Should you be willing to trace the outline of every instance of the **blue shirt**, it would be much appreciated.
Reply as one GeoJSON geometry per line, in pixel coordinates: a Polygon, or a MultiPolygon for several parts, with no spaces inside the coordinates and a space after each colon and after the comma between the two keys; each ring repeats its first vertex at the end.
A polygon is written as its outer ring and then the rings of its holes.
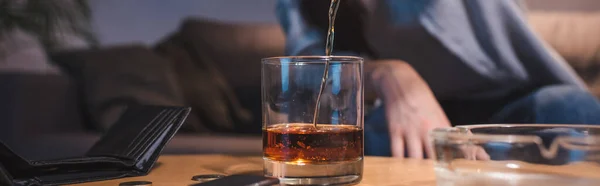
{"type": "MultiPolygon", "coordinates": [[[[553,84],[573,84],[585,88],[584,84],[567,63],[542,41],[531,29],[524,18],[525,14],[518,1],[494,0],[374,0],[365,16],[365,36],[368,44],[380,59],[401,59],[412,65],[427,82],[438,99],[481,98],[502,96],[518,89],[533,88],[553,84]]],[[[321,55],[324,51],[325,35],[305,20],[298,5],[301,0],[278,0],[277,15],[287,38],[286,55],[321,55]]],[[[336,82],[335,66],[330,77],[336,82]]],[[[305,80],[319,84],[319,80],[305,80]]]]}

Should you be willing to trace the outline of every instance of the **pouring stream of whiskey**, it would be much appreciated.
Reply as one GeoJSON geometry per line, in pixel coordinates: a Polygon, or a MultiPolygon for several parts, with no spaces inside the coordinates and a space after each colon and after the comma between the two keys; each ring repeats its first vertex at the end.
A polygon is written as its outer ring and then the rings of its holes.
{"type": "Polygon", "coordinates": [[[326,43],[325,54],[327,58],[325,62],[325,66],[320,86],[320,89],[318,94],[314,111],[313,120],[314,127],[317,128],[317,121],[319,113],[321,97],[326,86],[328,77],[330,57],[333,50],[334,37],[335,33],[334,26],[335,28],[335,21],[338,8],[341,0],[331,0],[328,15],[329,20],[327,38],[326,43]]]}

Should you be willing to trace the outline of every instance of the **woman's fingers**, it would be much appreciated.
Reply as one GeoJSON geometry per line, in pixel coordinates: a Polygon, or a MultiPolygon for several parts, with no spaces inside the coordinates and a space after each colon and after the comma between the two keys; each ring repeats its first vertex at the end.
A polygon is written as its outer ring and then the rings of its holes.
{"type": "Polygon", "coordinates": [[[423,137],[423,141],[424,145],[423,146],[425,150],[426,156],[426,157],[431,159],[434,158],[435,158],[434,149],[432,142],[430,140],[429,135],[428,137],[426,133],[423,137]]]}
{"type": "Polygon", "coordinates": [[[405,142],[407,145],[408,155],[410,158],[419,159],[423,159],[423,144],[421,138],[421,137],[418,132],[415,131],[417,130],[412,130],[409,132],[405,133],[405,139],[404,137],[405,142]]]}
{"type": "Polygon", "coordinates": [[[458,148],[463,152],[463,154],[465,159],[470,160],[483,160],[485,161],[490,160],[490,156],[487,153],[483,147],[476,145],[464,145],[458,148]]]}
{"type": "Polygon", "coordinates": [[[392,156],[395,157],[400,158],[404,158],[404,138],[402,133],[400,132],[395,132],[391,134],[390,135],[392,156]]]}
{"type": "Polygon", "coordinates": [[[431,140],[429,135],[431,131],[432,130],[436,128],[429,122],[431,120],[424,120],[423,124],[421,125],[423,126],[419,132],[421,138],[420,138],[422,142],[422,147],[424,150],[425,154],[427,158],[434,158],[434,148],[431,140]]]}
{"type": "Polygon", "coordinates": [[[489,155],[485,150],[483,147],[479,146],[477,149],[476,154],[476,159],[479,160],[489,161],[490,160],[490,156],[489,155]]]}

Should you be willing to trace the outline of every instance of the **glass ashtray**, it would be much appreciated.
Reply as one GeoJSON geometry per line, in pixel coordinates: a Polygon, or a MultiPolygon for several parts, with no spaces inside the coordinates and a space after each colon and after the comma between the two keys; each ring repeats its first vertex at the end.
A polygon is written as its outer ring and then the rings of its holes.
{"type": "Polygon", "coordinates": [[[539,183],[545,186],[600,186],[600,126],[582,125],[515,124],[514,124],[493,124],[489,125],[478,125],[460,126],[449,128],[432,130],[431,137],[435,150],[435,169],[438,186],[534,186],[539,183]]]}

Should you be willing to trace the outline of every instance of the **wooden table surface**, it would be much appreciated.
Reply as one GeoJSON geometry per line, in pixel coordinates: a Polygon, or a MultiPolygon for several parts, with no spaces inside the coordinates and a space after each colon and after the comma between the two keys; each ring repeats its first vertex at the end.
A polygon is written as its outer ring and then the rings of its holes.
{"type": "MultiPolygon", "coordinates": [[[[119,185],[119,183],[131,181],[151,181],[153,186],[186,186],[197,182],[190,180],[194,175],[209,174],[226,174],[255,173],[262,172],[262,158],[258,157],[240,157],[221,155],[187,155],[179,156],[167,155],[159,158],[158,162],[148,176],[140,177],[135,177],[99,182],[80,184],[86,186],[103,185],[119,185]]],[[[362,181],[358,186],[436,186],[435,177],[433,169],[433,161],[429,160],[399,159],[379,157],[365,157],[364,176],[362,181]]]]}

